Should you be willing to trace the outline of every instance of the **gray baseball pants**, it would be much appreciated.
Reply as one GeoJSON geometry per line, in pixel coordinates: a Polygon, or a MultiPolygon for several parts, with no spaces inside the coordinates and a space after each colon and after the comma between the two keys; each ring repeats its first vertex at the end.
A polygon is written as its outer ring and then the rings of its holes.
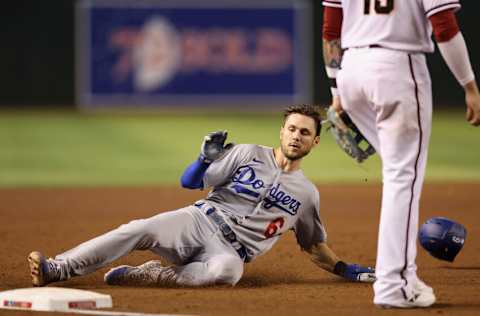
{"type": "Polygon", "coordinates": [[[240,279],[243,273],[243,261],[232,246],[226,241],[216,225],[200,210],[194,206],[188,206],[184,208],[159,214],[147,219],[134,220],[102,235],[81,244],[74,248],[56,256],[55,260],[60,263],[62,272],[62,279],[67,279],[74,276],[87,274],[93,272],[126,255],[135,250],[149,250],[177,265],[174,270],[176,274],[175,281],[177,285],[192,286],[198,286],[214,284],[228,284],[235,285],[240,279]]]}

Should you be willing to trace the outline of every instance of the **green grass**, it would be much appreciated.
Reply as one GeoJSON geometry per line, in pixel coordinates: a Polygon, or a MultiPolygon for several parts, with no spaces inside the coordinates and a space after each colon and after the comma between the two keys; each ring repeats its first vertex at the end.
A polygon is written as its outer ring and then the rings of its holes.
{"type": "MultiPolygon", "coordinates": [[[[256,143],[272,146],[277,146],[281,118],[279,114],[194,114],[190,113],[137,115],[90,115],[73,112],[56,112],[51,110],[42,112],[18,112],[6,111],[0,112],[0,186],[6,187],[23,186],[77,186],[177,184],[184,168],[197,157],[202,137],[211,130],[228,129],[230,141],[238,143],[256,143]]],[[[442,112],[434,114],[434,119],[426,181],[452,181],[480,181],[480,129],[471,127],[464,121],[463,112],[442,112]]],[[[329,134],[325,132],[319,146],[304,160],[303,169],[314,182],[347,182],[356,183],[380,181],[380,162],[377,155],[360,165],[340,151],[329,134]]]]}

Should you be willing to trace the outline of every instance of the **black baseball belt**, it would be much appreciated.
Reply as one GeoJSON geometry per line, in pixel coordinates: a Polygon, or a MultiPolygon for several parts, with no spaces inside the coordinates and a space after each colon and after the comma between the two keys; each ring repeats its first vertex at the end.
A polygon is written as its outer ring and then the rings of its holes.
{"type": "Polygon", "coordinates": [[[193,204],[205,213],[218,227],[224,237],[232,246],[236,251],[242,260],[245,261],[247,258],[247,252],[245,247],[239,242],[237,237],[233,230],[232,230],[230,226],[215,208],[211,206],[205,210],[201,207],[206,203],[200,202],[193,204]]]}
{"type": "Polygon", "coordinates": [[[348,47],[344,49],[345,51],[351,49],[368,48],[386,48],[382,46],[377,44],[371,44],[373,45],[357,46],[348,47]]]}

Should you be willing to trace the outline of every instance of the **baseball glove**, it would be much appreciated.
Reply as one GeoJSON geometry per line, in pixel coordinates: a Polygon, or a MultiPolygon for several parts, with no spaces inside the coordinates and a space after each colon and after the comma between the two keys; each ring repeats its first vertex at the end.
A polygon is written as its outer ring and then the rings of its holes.
{"type": "Polygon", "coordinates": [[[327,121],[330,125],[328,128],[332,134],[340,148],[350,156],[360,163],[362,162],[375,153],[375,149],[373,147],[366,139],[352,121],[346,112],[338,113],[336,111],[333,107],[330,107],[327,112],[327,121]],[[366,143],[361,145],[365,147],[364,149],[360,146],[362,142],[366,143]]]}

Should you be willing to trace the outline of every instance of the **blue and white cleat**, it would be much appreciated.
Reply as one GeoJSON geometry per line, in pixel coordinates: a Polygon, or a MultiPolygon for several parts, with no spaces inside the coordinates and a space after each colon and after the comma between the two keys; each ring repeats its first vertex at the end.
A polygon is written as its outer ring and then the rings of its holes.
{"type": "Polygon", "coordinates": [[[133,266],[123,265],[110,269],[104,276],[104,281],[110,285],[133,286],[159,286],[166,285],[169,281],[173,281],[174,270],[170,267],[164,267],[159,260],[152,260],[138,266],[133,266]]]}
{"type": "Polygon", "coordinates": [[[132,266],[124,265],[120,265],[122,266],[115,267],[109,270],[104,276],[104,282],[110,285],[125,285],[126,282],[129,277],[130,274],[135,272],[133,271],[137,269],[137,268],[132,266]]]}
{"type": "Polygon", "coordinates": [[[32,285],[40,287],[48,284],[54,282],[60,281],[60,268],[56,262],[52,259],[46,259],[44,255],[37,251],[35,251],[30,253],[27,259],[29,264],[31,279],[32,277],[32,285]]]}

